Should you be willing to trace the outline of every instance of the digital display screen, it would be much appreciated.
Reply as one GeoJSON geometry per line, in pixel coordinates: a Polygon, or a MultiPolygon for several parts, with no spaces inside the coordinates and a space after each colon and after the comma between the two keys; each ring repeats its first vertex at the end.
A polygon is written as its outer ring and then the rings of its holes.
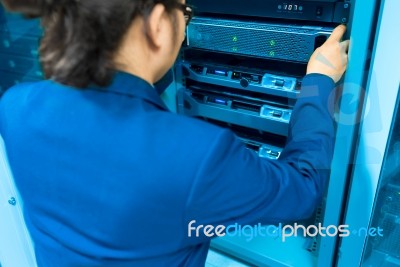
{"type": "Polygon", "coordinates": [[[298,4],[288,3],[282,3],[284,4],[279,4],[278,6],[278,10],[287,11],[303,11],[303,6],[298,4]]]}

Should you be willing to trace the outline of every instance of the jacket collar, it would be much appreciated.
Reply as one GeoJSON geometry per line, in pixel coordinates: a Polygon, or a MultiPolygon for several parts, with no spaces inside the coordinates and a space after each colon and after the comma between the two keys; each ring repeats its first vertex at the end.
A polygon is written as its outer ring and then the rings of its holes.
{"type": "Polygon", "coordinates": [[[112,93],[123,95],[130,97],[140,98],[155,105],[160,108],[164,110],[168,110],[168,109],[156,91],[156,89],[149,83],[141,78],[131,74],[121,71],[117,71],[114,75],[113,79],[110,85],[106,87],[102,87],[90,86],[91,89],[99,90],[107,92],[112,93]]]}

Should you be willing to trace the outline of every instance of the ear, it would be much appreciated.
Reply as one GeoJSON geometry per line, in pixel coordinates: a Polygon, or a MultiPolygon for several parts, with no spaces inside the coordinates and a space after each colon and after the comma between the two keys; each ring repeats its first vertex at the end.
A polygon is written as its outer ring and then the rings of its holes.
{"type": "Polygon", "coordinates": [[[165,27],[165,9],[164,5],[160,4],[156,4],[152,10],[146,22],[145,23],[145,30],[147,38],[150,43],[153,47],[158,48],[162,45],[163,41],[163,31],[165,27]]]}

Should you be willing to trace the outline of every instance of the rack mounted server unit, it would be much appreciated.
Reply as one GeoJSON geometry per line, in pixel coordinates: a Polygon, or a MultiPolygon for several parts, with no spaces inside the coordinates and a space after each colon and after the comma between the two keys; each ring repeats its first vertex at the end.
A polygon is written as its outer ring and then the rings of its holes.
{"type": "Polygon", "coordinates": [[[194,18],[187,28],[187,37],[186,45],[191,48],[203,49],[213,51],[225,53],[246,55],[246,56],[298,62],[306,63],[309,59],[315,49],[324,43],[334,29],[330,27],[312,26],[304,26],[288,24],[262,23],[210,18],[194,18]]]}
{"type": "Polygon", "coordinates": [[[262,1],[258,0],[230,0],[230,2],[210,0],[191,0],[187,2],[196,8],[196,14],[199,14],[203,16],[215,15],[234,16],[242,16],[260,18],[270,18],[292,20],[301,20],[331,23],[346,23],[349,21],[350,5],[350,1],[324,0],[296,0],[292,1],[282,0],[266,0],[262,1]]]}

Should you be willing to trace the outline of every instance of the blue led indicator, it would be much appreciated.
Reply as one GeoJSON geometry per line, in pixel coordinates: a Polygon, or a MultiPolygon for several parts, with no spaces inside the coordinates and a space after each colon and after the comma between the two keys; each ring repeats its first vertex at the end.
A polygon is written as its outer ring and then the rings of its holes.
{"type": "Polygon", "coordinates": [[[222,99],[217,99],[216,97],[215,102],[219,104],[223,104],[226,105],[226,101],[222,99]]]}
{"type": "Polygon", "coordinates": [[[215,70],[215,74],[220,75],[226,76],[226,72],[224,71],[215,70]]]}

